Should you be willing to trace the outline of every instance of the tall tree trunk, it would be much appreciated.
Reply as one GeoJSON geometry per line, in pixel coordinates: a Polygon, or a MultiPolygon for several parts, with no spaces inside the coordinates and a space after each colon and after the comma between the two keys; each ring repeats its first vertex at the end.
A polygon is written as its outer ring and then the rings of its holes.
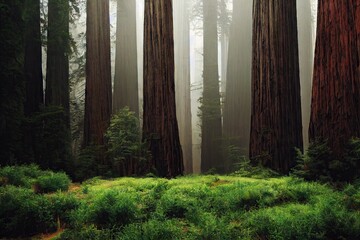
{"type": "Polygon", "coordinates": [[[110,54],[110,34],[109,11],[109,0],[87,0],[87,26],[86,39],[87,43],[86,48],[86,83],[85,108],[84,131],[84,145],[88,146],[92,144],[99,145],[104,145],[104,134],[109,124],[110,120],[112,100],[111,89],[111,77],[110,54]]]}
{"type": "MultiPolygon", "coordinates": [[[[253,0],[233,0],[233,13],[232,22],[230,30],[228,62],[226,91],[224,107],[223,126],[223,135],[228,145],[232,145],[238,147],[243,155],[248,156],[250,130],[251,108],[251,48],[252,44],[251,40],[252,30],[252,14],[253,0]]],[[[228,168],[231,163],[228,161],[228,168]]]]}
{"type": "Polygon", "coordinates": [[[255,162],[259,162],[266,166],[286,174],[295,163],[295,147],[302,149],[302,134],[301,111],[298,50],[296,7],[296,0],[270,0],[266,1],[258,0],[254,0],[253,42],[252,85],[252,108],[250,142],[250,158],[255,162]]]}
{"type": "Polygon", "coordinates": [[[312,33],[311,10],[311,0],[297,0],[297,13],[298,29],[299,51],[300,74],[301,96],[302,113],[303,133],[304,148],[308,147],[308,129],[310,118],[311,93],[313,65],[313,49],[309,46],[312,46],[312,33]]]}
{"type": "Polygon", "coordinates": [[[24,24],[22,12],[23,1],[17,0],[7,1],[9,0],[0,0],[0,29],[0,64],[1,68],[0,75],[1,82],[0,93],[0,165],[15,164],[19,159],[22,149],[22,131],[21,126],[23,117],[24,81],[23,61],[24,59],[24,40],[23,36],[24,24]]]}
{"type": "Polygon", "coordinates": [[[70,48],[69,43],[70,39],[69,34],[69,2],[66,0],[49,0],[48,5],[48,28],[47,51],[46,83],[45,101],[46,105],[60,106],[64,108],[66,122],[68,126],[70,122],[69,116],[70,112],[69,107],[70,90],[69,92],[69,56],[70,48]]]}
{"type": "Polygon", "coordinates": [[[180,140],[183,152],[184,168],[185,173],[193,173],[192,152],[192,135],[191,112],[190,87],[190,43],[189,14],[188,12],[189,4],[188,0],[173,0],[174,7],[174,36],[175,58],[175,82],[177,114],[179,129],[180,140]]]}
{"type": "Polygon", "coordinates": [[[115,71],[114,84],[113,107],[113,111],[116,112],[126,106],[129,106],[130,110],[136,113],[136,116],[139,117],[139,105],[138,88],[137,49],[136,26],[136,0],[117,0],[117,20],[116,43],[116,56],[115,71]]]}
{"type": "Polygon", "coordinates": [[[309,131],[310,140],[314,140],[317,138],[327,139],[330,147],[335,155],[341,156],[345,145],[351,137],[360,137],[360,110],[359,106],[360,98],[360,6],[360,0],[350,0],[346,1],[338,0],[319,0],[318,11],[317,34],[315,55],[312,96],[311,109],[311,117],[309,131]]]}
{"type": "Polygon", "coordinates": [[[30,116],[34,113],[39,111],[40,107],[43,103],[43,87],[42,64],[41,39],[40,22],[40,0],[25,0],[25,20],[26,24],[25,31],[25,57],[24,61],[26,84],[26,95],[24,109],[26,116],[30,116]]]}
{"type": "Polygon", "coordinates": [[[172,0],[145,0],[144,47],[144,106],[143,129],[143,137],[148,142],[152,156],[152,164],[156,169],[159,176],[164,177],[173,177],[183,173],[183,165],[182,152],[179,137],[178,126],[176,116],[175,95],[174,72],[174,52],[173,29],[172,4],[172,0]]]}
{"type": "Polygon", "coordinates": [[[218,55],[217,15],[217,0],[203,0],[204,20],[203,26],[204,36],[204,50],[203,57],[204,61],[203,84],[202,113],[201,138],[202,136],[201,149],[201,171],[206,172],[211,169],[215,169],[220,172],[224,172],[224,165],[222,161],[222,157],[221,138],[222,136],[220,96],[219,91],[218,55]]]}

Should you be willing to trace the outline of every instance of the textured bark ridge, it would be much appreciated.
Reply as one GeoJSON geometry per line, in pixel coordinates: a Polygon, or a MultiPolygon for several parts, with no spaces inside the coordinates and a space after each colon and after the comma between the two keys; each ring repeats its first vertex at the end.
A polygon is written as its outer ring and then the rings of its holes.
{"type": "Polygon", "coordinates": [[[203,0],[204,18],[204,55],[203,93],[201,112],[202,123],[201,128],[201,136],[202,140],[201,145],[201,171],[206,172],[212,169],[215,169],[220,172],[224,172],[224,164],[222,160],[222,155],[221,140],[222,136],[221,115],[219,84],[218,61],[218,46],[217,23],[217,0],[203,0]]]}
{"type": "Polygon", "coordinates": [[[87,0],[87,27],[86,66],[86,85],[85,108],[84,131],[84,145],[88,146],[92,144],[100,145],[104,145],[104,133],[109,125],[111,112],[111,77],[110,54],[110,34],[109,11],[109,0],[87,0]]]}
{"type": "Polygon", "coordinates": [[[183,162],[176,116],[174,76],[174,50],[173,31],[172,0],[145,0],[145,16],[144,49],[144,106],[143,129],[143,138],[149,142],[152,158],[152,165],[156,168],[158,176],[165,177],[173,177],[183,173],[183,162]]]}
{"type": "Polygon", "coordinates": [[[253,162],[260,162],[264,165],[281,172],[288,172],[295,162],[295,147],[302,148],[302,132],[298,53],[297,27],[296,12],[296,0],[270,0],[266,1],[258,0],[254,0],[253,44],[252,83],[252,109],[250,143],[250,156],[253,162]]]}
{"type": "Polygon", "coordinates": [[[310,141],[318,138],[327,139],[331,148],[335,154],[341,155],[344,146],[351,137],[360,137],[360,59],[359,55],[360,47],[360,0],[319,0],[318,11],[318,21],[314,68],[311,113],[311,118],[309,130],[310,141]]]}
{"type": "Polygon", "coordinates": [[[136,30],[136,0],[117,0],[117,22],[116,45],[116,56],[115,71],[114,84],[113,107],[114,113],[118,112],[121,109],[126,106],[129,106],[130,110],[136,113],[136,116],[139,117],[138,79],[137,51],[136,30]]]}

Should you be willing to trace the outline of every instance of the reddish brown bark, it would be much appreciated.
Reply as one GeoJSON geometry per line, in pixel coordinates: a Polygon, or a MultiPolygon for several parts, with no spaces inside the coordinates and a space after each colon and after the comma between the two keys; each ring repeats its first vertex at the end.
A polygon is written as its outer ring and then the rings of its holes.
{"type": "Polygon", "coordinates": [[[84,145],[88,146],[92,144],[100,145],[104,145],[104,133],[108,126],[110,121],[112,97],[111,94],[111,78],[110,55],[110,34],[109,11],[109,0],[87,0],[87,30],[86,39],[87,43],[86,48],[86,86],[85,107],[84,130],[84,145]]]}
{"type": "Polygon", "coordinates": [[[173,31],[172,0],[145,0],[144,49],[144,106],[143,129],[143,138],[148,141],[152,157],[152,165],[156,168],[158,176],[165,177],[173,177],[183,173],[183,164],[182,153],[179,138],[178,126],[176,117],[174,75],[174,52],[173,31]]]}
{"type": "Polygon", "coordinates": [[[359,105],[360,101],[360,60],[359,56],[360,46],[359,42],[360,38],[360,0],[319,0],[317,33],[314,68],[310,126],[309,131],[310,141],[318,138],[327,139],[331,148],[336,155],[341,155],[344,146],[351,137],[360,137],[360,109],[359,105]]]}
{"type": "Polygon", "coordinates": [[[252,109],[250,143],[250,156],[253,162],[257,162],[276,170],[286,173],[295,163],[295,147],[302,148],[302,136],[301,113],[298,50],[296,9],[296,0],[270,0],[266,1],[258,0],[254,0],[253,44],[252,83],[252,109]]]}

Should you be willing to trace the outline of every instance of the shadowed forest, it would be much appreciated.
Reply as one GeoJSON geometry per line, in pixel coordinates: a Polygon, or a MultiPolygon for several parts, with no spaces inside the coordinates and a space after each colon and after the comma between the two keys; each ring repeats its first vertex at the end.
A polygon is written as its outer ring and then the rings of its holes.
{"type": "Polygon", "coordinates": [[[203,239],[360,239],[360,0],[32,0],[0,0],[0,239],[126,239],[130,240],[203,239]]]}

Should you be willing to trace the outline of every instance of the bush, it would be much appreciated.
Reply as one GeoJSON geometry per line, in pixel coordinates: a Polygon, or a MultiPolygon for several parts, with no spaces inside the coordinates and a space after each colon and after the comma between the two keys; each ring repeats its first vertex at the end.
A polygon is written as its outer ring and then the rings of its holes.
{"type": "Polygon", "coordinates": [[[319,180],[323,182],[352,182],[360,177],[360,139],[351,139],[346,146],[342,155],[340,156],[336,156],[329,147],[327,141],[319,139],[314,140],[316,141],[310,143],[307,153],[303,154],[298,150],[297,157],[297,166],[293,170],[294,175],[301,177],[307,180],[319,180]]]}
{"type": "Polygon", "coordinates": [[[0,168],[0,186],[8,185],[12,185],[17,186],[26,187],[30,188],[34,179],[48,172],[41,171],[37,165],[33,164],[29,165],[13,166],[6,166],[2,168],[0,168]]]}
{"type": "Polygon", "coordinates": [[[148,153],[146,144],[141,142],[141,135],[139,126],[139,122],[134,112],[131,112],[127,106],[111,117],[110,125],[105,135],[107,141],[108,153],[111,159],[116,174],[122,176],[127,176],[143,174],[147,171],[148,166],[147,161],[148,153]]]}
{"type": "Polygon", "coordinates": [[[28,236],[40,233],[52,231],[56,229],[56,221],[53,216],[52,206],[49,200],[44,196],[35,194],[29,189],[19,188],[12,186],[0,187],[0,237],[9,237],[28,236]]]}
{"type": "Polygon", "coordinates": [[[128,193],[116,191],[114,190],[110,190],[105,192],[95,199],[94,203],[89,207],[89,213],[87,219],[87,223],[92,223],[101,228],[111,228],[115,226],[123,226],[129,223],[135,219],[138,213],[138,210],[136,205],[134,196],[128,193]]]}
{"type": "Polygon", "coordinates": [[[42,193],[44,193],[55,192],[59,190],[63,191],[67,191],[71,182],[68,176],[64,173],[50,173],[52,174],[40,176],[35,182],[34,184],[35,188],[35,192],[42,193]]]}

